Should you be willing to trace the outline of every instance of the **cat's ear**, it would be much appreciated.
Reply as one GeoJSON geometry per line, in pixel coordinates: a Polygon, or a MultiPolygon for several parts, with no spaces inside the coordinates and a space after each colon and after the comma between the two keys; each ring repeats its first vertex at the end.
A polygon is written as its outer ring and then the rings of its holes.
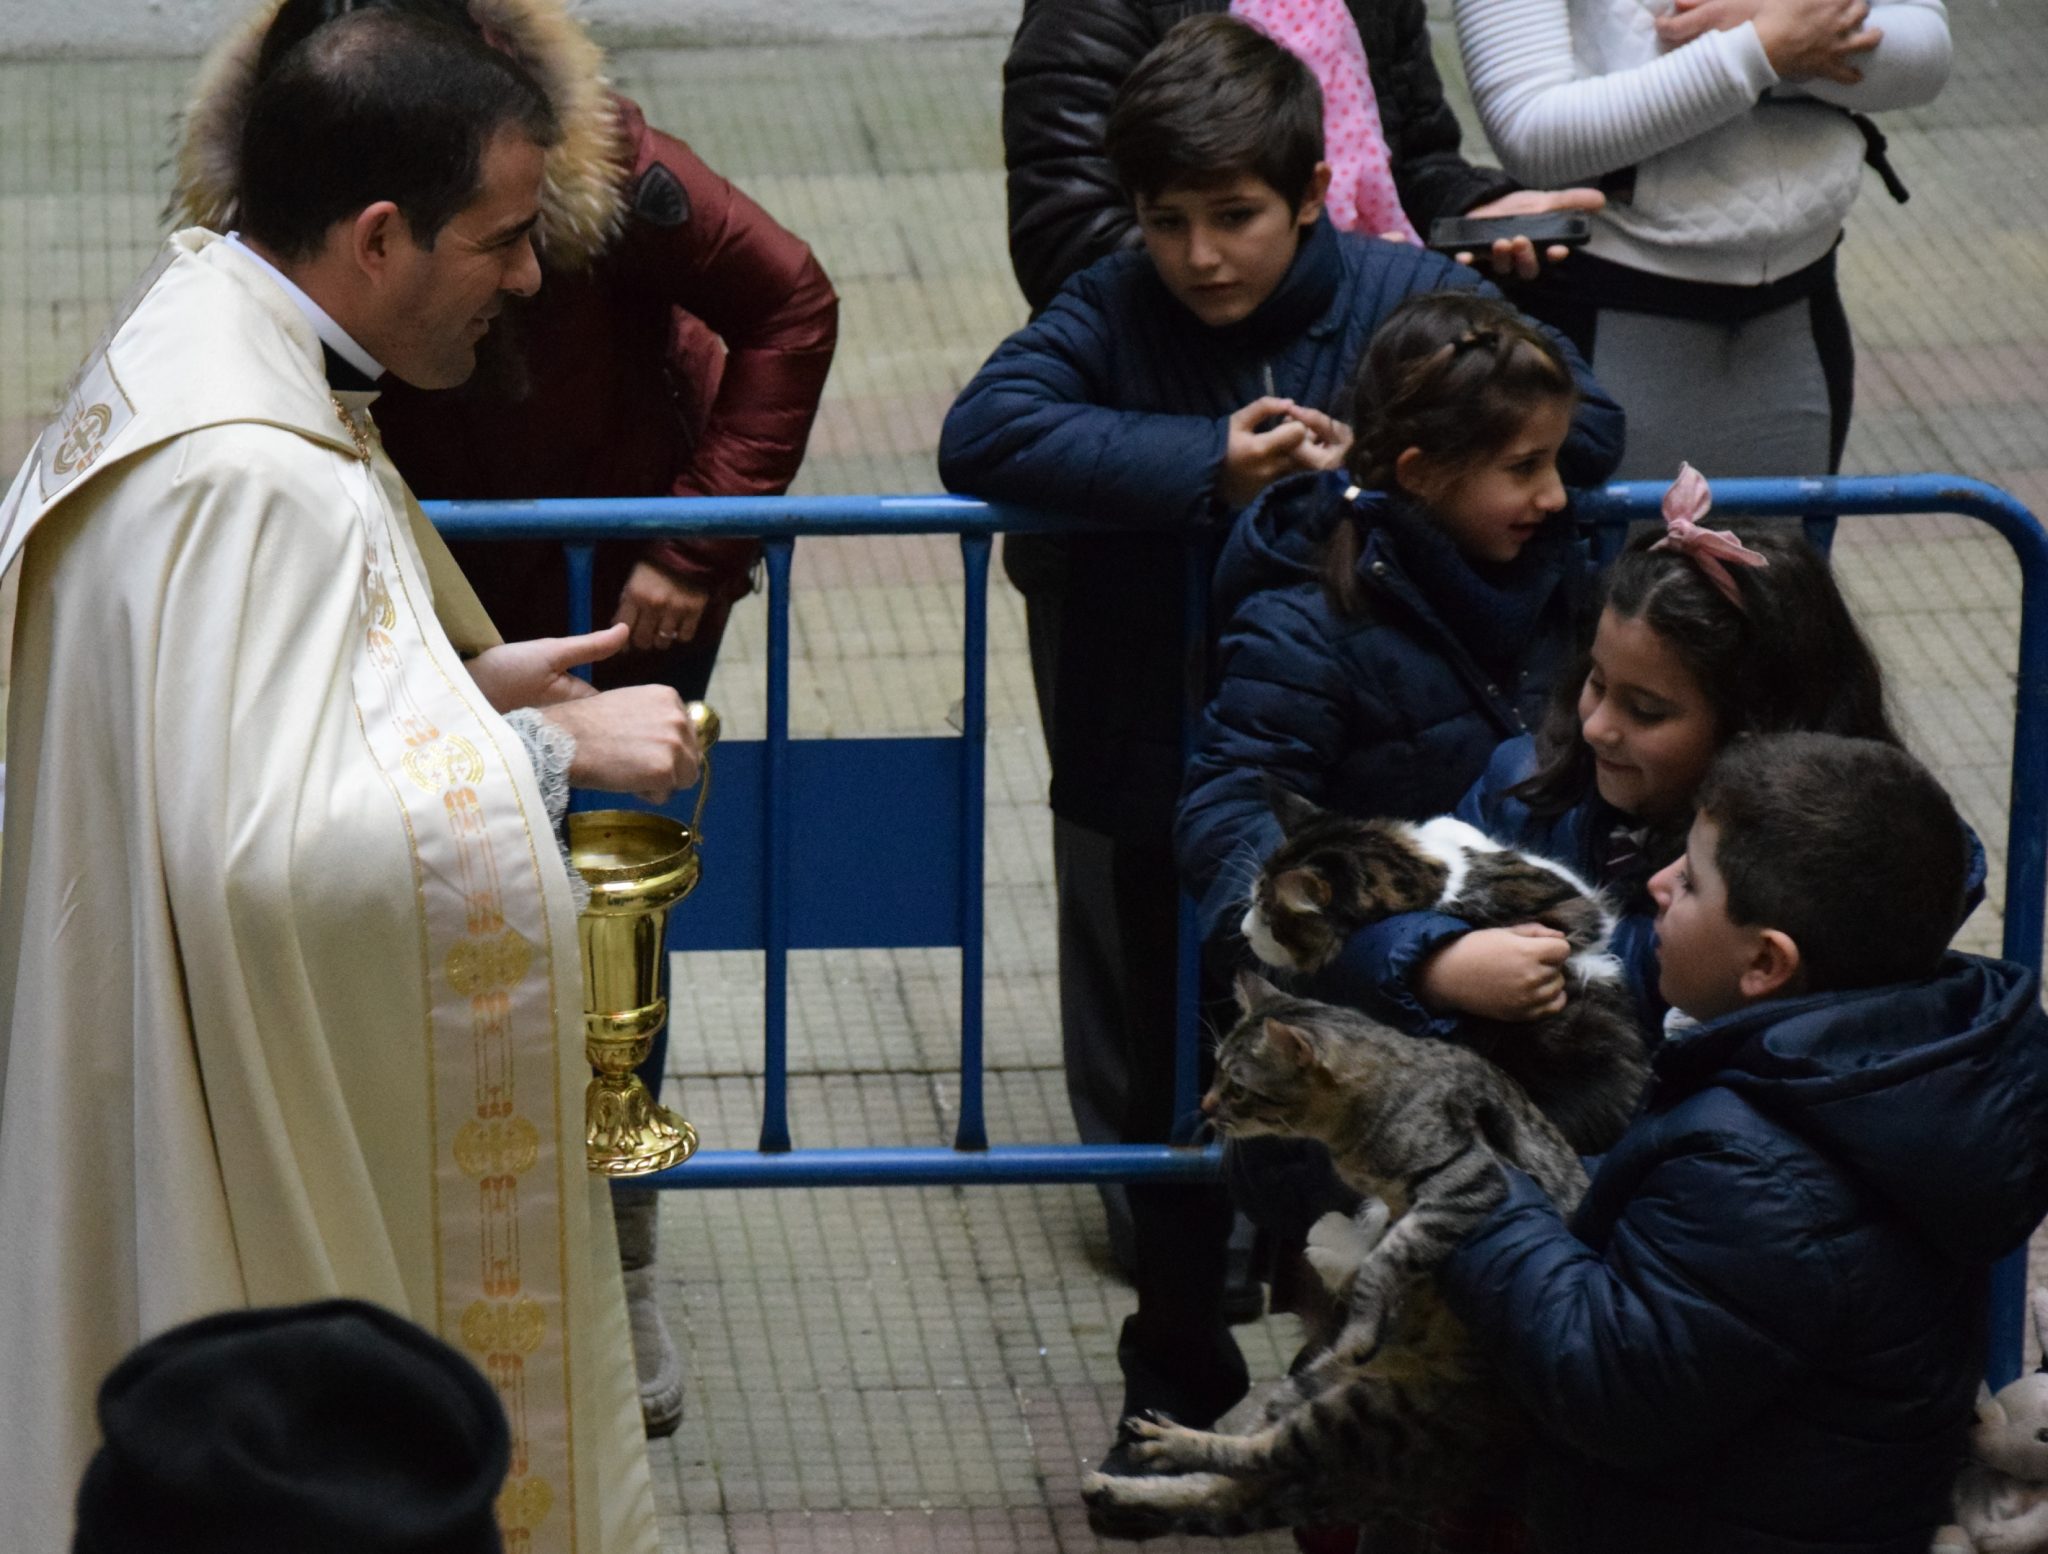
{"type": "Polygon", "coordinates": [[[1332,893],[1329,882],[1311,868],[1300,867],[1286,870],[1276,876],[1273,882],[1274,899],[1281,908],[1292,915],[1317,914],[1329,905],[1332,893]]]}
{"type": "Polygon", "coordinates": [[[2037,1336],[2044,1344],[2048,1344],[2048,1287],[2037,1287],[2030,1293],[2029,1302],[2037,1336]]]}
{"type": "Polygon", "coordinates": [[[1286,834],[1290,836],[1318,817],[1322,812],[1319,807],[1287,786],[1269,772],[1262,773],[1262,784],[1267,803],[1286,834]]]}
{"type": "Polygon", "coordinates": [[[1240,969],[1235,980],[1235,993],[1241,1013],[1247,1015],[1257,1006],[1284,996],[1278,988],[1254,970],[1240,969]]]}
{"type": "Polygon", "coordinates": [[[1270,1016],[1264,1023],[1263,1029],[1267,1045],[1282,1058],[1300,1068],[1320,1067],[1322,1062],[1314,1035],[1307,1029],[1270,1016]]]}

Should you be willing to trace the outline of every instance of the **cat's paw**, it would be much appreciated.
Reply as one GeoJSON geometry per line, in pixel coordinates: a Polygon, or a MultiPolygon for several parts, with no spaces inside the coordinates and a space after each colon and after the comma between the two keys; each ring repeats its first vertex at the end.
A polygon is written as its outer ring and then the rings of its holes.
{"type": "Polygon", "coordinates": [[[1284,1408],[1280,1398],[1276,1398],[1267,1411],[1268,1424],[1277,1424],[1288,1414],[1312,1401],[1330,1389],[1348,1384],[1352,1372],[1346,1361],[1333,1351],[1324,1351],[1310,1363],[1294,1373],[1289,1379],[1291,1394],[1286,1397],[1284,1408]]]}
{"type": "Polygon", "coordinates": [[[1182,1476],[1116,1476],[1096,1472],[1083,1475],[1080,1494],[1087,1509],[1090,1529],[1102,1537],[1141,1541],[1177,1531],[1212,1532],[1218,1504],[1226,1504],[1236,1488],[1216,1474],[1193,1474],[1182,1476]]]}
{"type": "Polygon", "coordinates": [[[1379,1351],[1386,1328],[1387,1310],[1375,1301],[1368,1310],[1354,1310],[1353,1315],[1331,1345],[1330,1360],[1341,1366],[1354,1368],[1364,1366],[1379,1351]]]}
{"type": "Polygon", "coordinates": [[[1083,1475],[1080,1487],[1091,1530],[1101,1537],[1136,1540],[1150,1539],[1172,1530],[1171,1515],[1151,1503],[1148,1480],[1097,1471],[1083,1475]]]}
{"type": "Polygon", "coordinates": [[[1129,1416],[1120,1424],[1118,1442],[1124,1457],[1135,1468],[1147,1473],[1172,1473],[1207,1464],[1205,1442],[1209,1433],[1181,1425],[1165,1414],[1149,1411],[1141,1415],[1129,1416]]]}

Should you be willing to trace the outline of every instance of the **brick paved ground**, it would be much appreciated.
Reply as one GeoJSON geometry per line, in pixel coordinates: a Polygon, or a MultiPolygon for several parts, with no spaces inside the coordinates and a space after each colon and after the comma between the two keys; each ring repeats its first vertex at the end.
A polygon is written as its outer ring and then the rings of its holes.
{"type": "MultiPolygon", "coordinates": [[[[670,1194],[664,1207],[666,1293],[693,1379],[685,1430],[653,1452],[669,1546],[676,1550],[1089,1549],[1074,1482],[1105,1443],[1116,1398],[1113,1341],[1127,1295],[1110,1276],[1091,1196],[1075,1189],[670,1194]]],[[[953,392],[1022,312],[1007,271],[996,105],[1001,39],[814,49],[624,52],[615,62],[620,83],[817,247],[845,298],[842,349],[800,491],[928,491],[937,423],[953,392]]],[[[1853,471],[1959,470],[2001,483],[2048,512],[2048,75],[2048,11],[2028,0],[1952,0],[1959,68],[1940,103],[1886,124],[1913,203],[1895,208],[1871,180],[1844,259],[1860,354],[1853,471]]],[[[20,458],[63,378],[157,243],[171,123],[188,63],[0,63],[0,465],[20,458]]],[[[1848,523],[1839,553],[1843,578],[1879,643],[1918,746],[1947,776],[1993,852],[2000,896],[2017,585],[2000,541],[1951,520],[1848,523]]],[[[808,542],[798,550],[794,726],[803,735],[939,732],[958,689],[958,561],[945,541],[808,542]]],[[[1044,779],[1015,594],[999,583],[993,600],[990,675],[988,1011],[991,1131],[1014,1140],[1068,1136],[1055,1033],[1044,779]]],[[[952,1072],[957,955],[865,952],[797,956],[792,987],[793,1121],[801,1144],[944,1140],[958,1099],[952,1072]]],[[[758,1091],[759,957],[701,956],[681,967],[674,1058],[682,1105],[718,1148],[750,1143],[758,1091]]],[[[744,607],[713,693],[736,736],[760,732],[761,611],[744,607]]],[[[1241,1330],[1255,1371],[1273,1374],[1292,1346],[1283,1321],[1241,1330]]],[[[1970,948],[1995,947],[1999,915],[1987,906],[1965,936],[1970,948]]]]}

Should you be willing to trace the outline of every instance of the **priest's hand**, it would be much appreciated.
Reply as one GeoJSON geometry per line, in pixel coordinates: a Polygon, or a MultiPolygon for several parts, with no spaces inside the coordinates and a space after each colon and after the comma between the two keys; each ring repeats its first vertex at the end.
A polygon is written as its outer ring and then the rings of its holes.
{"type": "Polygon", "coordinates": [[[573,669],[608,658],[622,650],[628,639],[628,629],[616,624],[603,631],[569,637],[532,639],[491,648],[468,660],[467,667],[494,710],[501,713],[527,707],[545,707],[598,694],[590,684],[570,673],[573,669]]]}
{"type": "Polygon", "coordinates": [[[611,690],[551,705],[542,715],[574,737],[576,747],[568,775],[573,786],[632,794],[650,803],[662,803],[675,791],[692,785],[697,780],[700,758],[697,735],[680,696],[669,686],[643,685],[611,690]]]}

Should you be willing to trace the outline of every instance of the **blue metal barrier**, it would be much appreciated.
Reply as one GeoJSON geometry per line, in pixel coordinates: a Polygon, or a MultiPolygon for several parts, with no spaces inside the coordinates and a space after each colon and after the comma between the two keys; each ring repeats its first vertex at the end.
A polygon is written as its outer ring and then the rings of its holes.
{"type": "MultiPolygon", "coordinates": [[[[1212,1179],[1216,1150],[1154,1145],[990,1144],[982,1110],[982,891],[987,579],[992,537],[1000,531],[1056,532],[1086,527],[1067,518],[932,496],[571,500],[525,503],[427,503],[428,513],[451,540],[561,539],[570,555],[572,631],[588,630],[592,542],[683,534],[763,538],[767,547],[769,646],[766,738],[721,744],[715,761],[719,794],[702,886],[671,918],[671,949],[758,948],[766,953],[764,1112],[758,1151],[708,1151],[649,1182],[664,1187],[922,1185],[1212,1179]],[[884,534],[957,534],[965,568],[964,693],[959,737],[791,741],[788,731],[789,579],[795,539],[884,534]],[[952,1147],[795,1149],[787,1123],[787,956],[791,948],[953,946],[961,950],[961,1109],[952,1147]],[[916,817],[877,846],[871,827],[880,792],[894,815],[916,817]]],[[[2048,886],[2048,532],[2016,499],[1995,487],[1959,476],[1918,476],[1714,481],[1715,514],[1808,518],[1958,512],[1993,525],[2013,548],[2021,569],[2022,595],[2003,945],[2005,957],[2040,970],[2048,886]]],[[[1989,1367],[1994,1388],[2019,1372],[2025,1285],[2024,1248],[1996,1272],[1989,1367]]],[[[1606,536],[1658,513],[1663,484],[1634,483],[1582,495],[1577,511],[1606,536]]],[[[1182,1025],[1176,1075],[1178,1112],[1191,1116],[1199,1052],[1194,1005],[1195,947],[1186,943],[1182,959],[1182,1025]]],[[[1203,605],[1200,570],[1190,566],[1190,604],[1203,605]]],[[[686,817],[686,799],[668,807],[686,817]]]]}

